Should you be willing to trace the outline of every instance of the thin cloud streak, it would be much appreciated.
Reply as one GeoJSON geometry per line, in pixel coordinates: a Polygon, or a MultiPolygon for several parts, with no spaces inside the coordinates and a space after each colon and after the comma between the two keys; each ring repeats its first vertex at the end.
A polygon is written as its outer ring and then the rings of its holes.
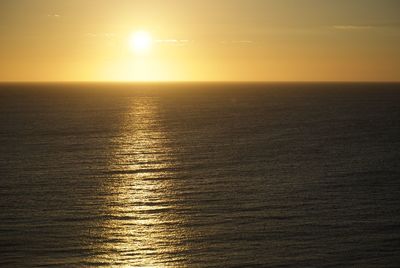
{"type": "Polygon", "coordinates": [[[249,45],[254,44],[254,41],[250,40],[231,40],[229,41],[222,41],[219,43],[224,44],[238,44],[249,45]]]}
{"type": "Polygon", "coordinates": [[[375,26],[367,25],[334,25],[333,28],[337,30],[357,31],[364,30],[368,30],[377,28],[375,26]]]}
{"type": "Polygon", "coordinates": [[[163,44],[168,45],[182,46],[186,45],[190,42],[192,42],[192,41],[184,39],[158,39],[154,41],[156,42],[155,43],[163,44]]]}
{"type": "Polygon", "coordinates": [[[48,14],[47,17],[57,19],[58,19],[62,16],[59,14],[48,14]]]}

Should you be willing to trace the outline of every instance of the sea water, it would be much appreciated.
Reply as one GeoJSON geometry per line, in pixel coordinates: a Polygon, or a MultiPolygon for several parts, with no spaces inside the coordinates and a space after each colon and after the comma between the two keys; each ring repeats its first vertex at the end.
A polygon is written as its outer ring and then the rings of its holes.
{"type": "Polygon", "coordinates": [[[74,267],[79,266],[154,267],[398,267],[400,258],[400,84],[372,84],[312,83],[264,84],[182,83],[178,84],[1,84],[0,89],[0,267],[74,267]]]}

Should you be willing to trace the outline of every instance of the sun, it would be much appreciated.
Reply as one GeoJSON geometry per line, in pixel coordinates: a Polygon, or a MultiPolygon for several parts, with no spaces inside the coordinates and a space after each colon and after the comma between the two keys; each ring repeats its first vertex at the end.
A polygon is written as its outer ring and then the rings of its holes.
{"type": "Polygon", "coordinates": [[[153,42],[153,41],[152,37],[150,33],[145,31],[137,31],[132,34],[129,41],[131,49],[136,53],[140,54],[144,54],[150,50],[152,46],[153,42]]]}

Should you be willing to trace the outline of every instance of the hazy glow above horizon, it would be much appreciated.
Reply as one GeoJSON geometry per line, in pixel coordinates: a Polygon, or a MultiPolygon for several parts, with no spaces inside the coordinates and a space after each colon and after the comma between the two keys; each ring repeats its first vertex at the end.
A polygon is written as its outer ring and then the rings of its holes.
{"type": "Polygon", "coordinates": [[[0,5],[0,81],[400,81],[400,21],[399,17],[400,1],[388,0],[360,0],[338,1],[304,0],[294,1],[270,0],[205,0],[201,1],[187,0],[139,0],[125,1],[98,0],[95,5],[78,0],[3,0],[0,5]]]}

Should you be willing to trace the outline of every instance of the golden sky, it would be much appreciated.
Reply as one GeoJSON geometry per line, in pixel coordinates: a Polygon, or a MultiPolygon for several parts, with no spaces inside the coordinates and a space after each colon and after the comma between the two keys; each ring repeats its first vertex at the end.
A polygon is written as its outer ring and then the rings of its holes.
{"type": "Polygon", "coordinates": [[[150,0],[0,0],[0,81],[400,81],[400,1],[394,0],[150,0]],[[138,32],[146,35],[143,51],[138,51],[134,39],[138,32]]]}

